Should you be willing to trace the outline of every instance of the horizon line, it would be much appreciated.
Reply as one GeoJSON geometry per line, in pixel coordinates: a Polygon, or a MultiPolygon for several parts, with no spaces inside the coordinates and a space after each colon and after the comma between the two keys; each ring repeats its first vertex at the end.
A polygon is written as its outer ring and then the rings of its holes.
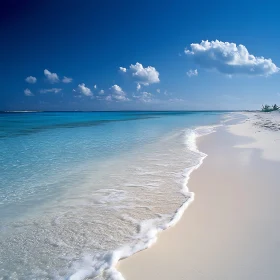
{"type": "Polygon", "coordinates": [[[245,111],[250,112],[259,111],[261,110],[254,110],[238,109],[234,110],[222,109],[207,109],[203,110],[204,109],[200,110],[0,110],[0,113],[38,113],[46,112],[44,113],[52,112],[241,112],[245,111]]]}

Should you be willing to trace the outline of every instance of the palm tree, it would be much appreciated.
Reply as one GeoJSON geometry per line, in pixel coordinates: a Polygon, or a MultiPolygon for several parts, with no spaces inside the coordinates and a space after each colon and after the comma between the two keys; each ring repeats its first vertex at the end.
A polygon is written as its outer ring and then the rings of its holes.
{"type": "Polygon", "coordinates": [[[262,105],[262,111],[265,112],[270,112],[272,110],[270,106],[268,105],[262,105]]]}
{"type": "Polygon", "coordinates": [[[270,106],[266,104],[267,105],[262,105],[262,110],[260,111],[265,112],[267,112],[276,111],[280,109],[280,107],[275,104],[271,106],[270,106]]]}

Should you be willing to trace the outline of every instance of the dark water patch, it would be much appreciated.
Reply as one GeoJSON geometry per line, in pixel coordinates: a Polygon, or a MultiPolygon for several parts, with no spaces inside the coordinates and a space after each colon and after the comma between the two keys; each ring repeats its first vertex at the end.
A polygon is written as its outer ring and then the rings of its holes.
{"type": "MultiPolygon", "coordinates": [[[[36,127],[32,127],[15,131],[7,131],[9,132],[2,135],[0,133],[0,139],[13,137],[24,136],[36,133],[39,133],[47,130],[56,129],[70,129],[82,127],[92,127],[106,124],[116,122],[122,122],[139,120],[159,118],[160,117],[152,116],[147,116],[143,117],[137,117],[125,119],[117,120],[104,120],[84,121],[80,122],[64,123],[60,123],[36,127]]],[[[0,126],[0,129],[4,128],[4,126],[0,126]]]]}
{"type": "Polygon", "coordinates": [[[125,111],[121,112],[16,112],[0,113],[0,139],[14,137],[23,136],[41,132],[52,129],[68,128],[91,127],[107,124],[107,123],[140,120],[170,116],[187,116],[191,115],[208,116],[225,113],[225,111],[125,111]]]}

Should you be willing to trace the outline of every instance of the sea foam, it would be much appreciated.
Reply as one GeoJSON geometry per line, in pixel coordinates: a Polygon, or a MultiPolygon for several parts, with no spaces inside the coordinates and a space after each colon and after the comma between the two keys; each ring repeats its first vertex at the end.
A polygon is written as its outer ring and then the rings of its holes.
{"type": "MultiPolygon", "coordinates": [[[[117,263],[122,259],[126,258],[153,245],[157,241],[157,237],[160,232],[175,225],[181,218],[184,212],[187,208],[194,200],[194,193],[189,191],[187,186],[191,173],[200,167],[207,155],[204,153],[198,150],[196,141],[198,137],[213,133],[218,126],[207,126],[199,127],[193,130],[186,130],[185,144],[188,149],[198,154],[199,158],[199,162],[195,165],[184,170],[182,183],[181,193],[185,196],[185,200],[181,206],[177,209],[171,218],[167,216],[167,221],[164,217],[142,221],[139,225],[139,233],[131,238],[137,241],[132,244],[128,244],[106,254],[95,256],[87,255],[81,260],[73,264],[72,270],[76,270],[66,279],[73,280],[83,280],[87,278],[96,278],[102,274],[105,279],[112,280],[126,280],[116,268],[117,263]]],[[[134,219],[132,222],[137,223],[134,219]]]]}
{"type": "Polygon", "coordinates": [[[190,128],[202,124],[217,123],[217,115],[210,113],[162,113],[145,114],[135,121],[137,113],[104,113],[102,119],[94,113],[68,114],[61,114],[54,116],[47,114],[15,114],[9,117],[4,114],[7,122],[0,145],[4,159],[1,164],[2,186],[0,190],[0,262],[0,278],[29,279],[122,279],[121,274],[115,268],[118,261],[151,246],[156,240],[159,232],[176,224],[189,204],[193,201],[194,195],[187,186],[191,172],[200,166],[206,155],[197,150],[196,138],[211,132],[214,128],[208,127],[190,128]],[[96,125],[95,118],[99,120],[115,118],[115,121],[96,125]],[[68,117],[72,120],[69,124],[68,117]],[[26,129],[22,130],[23,124],[26,129]],[[129,121],[124,120],[129,117],[129,121]]]}

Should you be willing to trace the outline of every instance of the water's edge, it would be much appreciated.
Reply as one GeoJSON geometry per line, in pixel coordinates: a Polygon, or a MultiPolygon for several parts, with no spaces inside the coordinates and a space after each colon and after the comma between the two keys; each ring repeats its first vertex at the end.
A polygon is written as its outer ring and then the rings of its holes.
{"type": "Polygon", "coordinates": [[[201,134],[197,132],[205,127],[197,127],[194,131],[192,144],[191,142],[192,147],[188,146],[192,149],[191,150],[196,152],[200,154],[201,156],[200,160],[198,164],[192,167],[186,169],[184,175],[185,179],[181,191],[186,197],[186,201],[177,209],[169,223],[159,228],[158,227],[154,233],[153,231],[152,237],[146,247],[134,252],[127,256],[123,256],[122,258],[118,259],[113,268],[118,275],[119,278],[115,278],[118,280],[126,280],[116,268],[117,263],[121,260],[129,257],[136,253],[150,248],[154,244],[156,243],[157,239],[159,233],[167,229],[176,225],[180,220],[188,207],[194,200],[195,193],[189,191],[188,184],[190,177],[192,172],[196,170],[202,166],[204,160],[208,155],[200,151],[197,146],[197,139],[212,133],[216,132],[216,129],[219,125],[215,126],[206,128],[210,130],[201,134]]]}
{"type": "Polygon", "coordinates": [[[199,154],[200,158],[198,164],[185,169],[183,175],[184,179],[181,190],[186,199],[184,203],[178,208],[168,223],[162,225],[158,227],[151,227],[144,235],[139,238],[139,242],[132,246],[129,244],[105,255],[101,255],[99,260],[93,263],[90,256],[84,258],[82,267],[77,267],[76,272],[67,278],[69,280],[96,279],[101,275],[106,277],[106,279],[113,280],[125,280],[120,271],[118,271],[116,267],[119,261],[151,247],[157,240],[159,233],[177,224],[188,207],[194,200],[195,193],[189,191],[189,190],[187,185],[192,172],[200,167],[207,156],[208,155],[198,150],[197,145],[197,139],[201,137],[215,132],[217,127],[221,125],[217,125],[213,126],[204,126],[195,128],[191,136],[186,139],[186,145],[190,150],[199,154]]]}
{"type": "Polygon", "coordinates": [[[202,165],[207,155],[199,150],[197,146],[202,136],[215,132],[219,126],[224,126],[225,119],[233,114],[196,114],[189,116],[165,116],[144,121],[140,115],[138,123],[121,121],[127,114],[97,116],[88,114],[79,116],[78,120],[87,121],[112,118],[121,120],[103,126],[83,127],[78,123],[74,134],[72,128],[42,131],[36,126],[50,123],[57,127],[57,123],[75,121],[77,116],[67,115],[50,117],[42,115],[39,122],[34,116],[27,118],[8,118],[6,133],[10,133],[9,121],[14,125],[11,132],[21,130],[23,121],[28,129],[35,129],[37,133],[6,138],[0,141],[6,155],[5,164],[1,166],[5,176],[1,186],[8,186],[0,190],[0,197],[5,203],[0,205],[6,212],[1,212],[3,223],[0,227],[0,262],[3,267],[0,273],[4,278],[12,276],[24,279],[89,280],[123,280],[121,260],[150,247],[160,238],[159,233],[177,224],[186,209],[194,200],[195,194],[189,190],[188,185],[191,173],[202,165]]]}
{"type": "MultiPolygon", "coordinates": [[[[194,200],[195,192],[189,192],[188,185],[191,173],[197,169],[202,166],[204,160],[208,155],[199,150],[197,146],[197,139],[210,134],[216,132],[218,127],[224,127],[232,122],[236,123],[241,121],[236,118],[236,114],[232,115],[227,115],[221,123],[213,126],[204,127],[202,126],[194,129],[193,139],[192,139],[188,146],[192,151],[196,152],[201,155],[200,160],[198,164],[192,167],[186,169],[184,174],[185,178],[181,191],[185,196],[186,200],[177,210],[168,224],[158,228],[153,232],[150,241],[146,245],[146,247],[134,252],[129,255],[121,257],[114,262],[112,268],[111,267],[113,274],[111,279],[109,276],[109,280],[125,280],[120,271],[118,271],[116,267],[118,262],[123,259],[127,258],[139,252],[150,248],[157,240],[158,234],[163,231],[169,228],[175,226],[179,222],[185,211],[188,207],[194,200]],[[206,127],[206,131],[199,133],[199,131],[205,129],[206,127]]],[[[243,114],[240,115],[244,118],[243,114]]],[[[71,279],[72,280],[77,278],[71,279]]]]}

